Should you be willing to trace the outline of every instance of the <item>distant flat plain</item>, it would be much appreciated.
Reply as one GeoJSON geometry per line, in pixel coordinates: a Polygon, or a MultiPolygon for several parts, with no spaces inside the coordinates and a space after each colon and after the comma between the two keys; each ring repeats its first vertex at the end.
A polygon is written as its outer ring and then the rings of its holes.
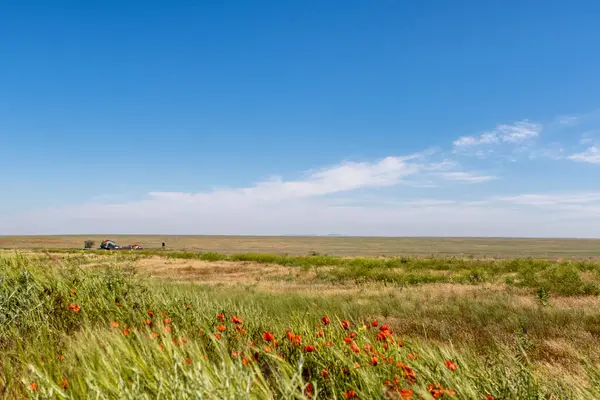
{"type": "Polygon", "coordinates": [[[600,258],[600,239],[552,239],[506,238],[378,237],[312,236],[209,236],[175,235],[62,235],[58,236],[0,236],[0,249],[82,249],[85,240],[93,240],[97,248],[103,239],[111,239],[121,245],[140,244],[147,249],[159,249],[164,240],[168,250],[177,250],[227,253],[264,253],[298,255],[306,255],[312,252],[323,254],[342,256],[395,256],[404,255],[427,256],[431,255],[448,256],[463,256],[509,258],[529,257],[542,258],[600,258]]]}

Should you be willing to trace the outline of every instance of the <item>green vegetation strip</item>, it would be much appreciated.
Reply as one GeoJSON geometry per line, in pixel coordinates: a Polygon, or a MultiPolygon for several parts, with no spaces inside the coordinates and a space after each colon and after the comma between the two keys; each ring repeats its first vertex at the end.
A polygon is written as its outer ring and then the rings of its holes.
{"type": "Polygon", "coordinates": [[[600,262],[596,261],[566,259],[559,261],[543,260],[531,258],[515,259],[486,259],[451,257],[391,257],[387,258],[341,257],[323,255],[293,256],[253,253],[227,255],[213,252],[204,253],[160,251],[78,251],[54,250],[49,253],[112,255],[118,260],[124,261],[154,256],[160,256],[172,259],[195,260],[210,262],[226,261],[231,262],[249,262],[317,270],[317,279],[332,283],[339,281],[372,282],[380,282],[398,285],[407,285],[441,283],[476,284],[487,283],[500,283],[518,287],[528,288],[537,292],[567,296],[590,295],[600,295],[600,262]],[[329,267],[321,271],[318,267],[329,267]]]}

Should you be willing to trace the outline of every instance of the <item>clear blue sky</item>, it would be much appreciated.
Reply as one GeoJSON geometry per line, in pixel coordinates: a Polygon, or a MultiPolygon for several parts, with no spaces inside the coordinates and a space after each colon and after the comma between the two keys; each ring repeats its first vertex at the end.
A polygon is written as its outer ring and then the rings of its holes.
{"type": "MultiPolygon", "coordinates": [[[[508,214],[521,221],[520,213],[538,215],[538,226],[557,212],[531,201],[531,196],[547,196],[552,204],[563,204],[566,223],[548,225],[555,236],[585,220],[600,221],[600,160],[599,148],[600,70],[600,3],[593,1],[554,2],[540,1],[317,1],[301,2],[275,1],[49,1],[9,0],[0,2],[0,197],[2,233],[44,233],[54,231],[157,231],[201,233],[329,233],[332,229],[354,234],[413,234],[394,226],[404,225],[406,202],[421,202],[426,206],[412,206],[431,217],[431,227],[415,234],[486,234],[488,227],[477,226],[477,202],[491,202],[499,214],[497,234],[519,236],[521,225],[504,225],[508,214]],[[435,227],[435,219],[460,213],[474,222],[466,231],[435,227]],[[87,220],[87,213],[129,208],[136,210],[139,220],[106,214],[107,221],[87,220]],[[266,203],[281,213],[279,225],[257,217],[266,203]],[[390,225],[356,221],[363,207],[373,214],[372,221],[397,221],[390,225]],[[186,210],[161,218],[154,217],[156,210],[186,210]],[[432,208],[432,201],[454,201],[453,205],[440,205],[432,208]],[[219,206],[216,216],[204,213],[215,204],[219,206]],[[404,164],[400,167],[382,161],[387,157],[404,164]],[[280,176],[265,189],[261,182],[280,176]],[[403,157],[417,153],[418,157],[405,162],[403,157]],[[322,215],[335,215],[321,225],[322,215]]],[[[577,225],[574,235],[600,236],[600,229],[577,225]]]]}

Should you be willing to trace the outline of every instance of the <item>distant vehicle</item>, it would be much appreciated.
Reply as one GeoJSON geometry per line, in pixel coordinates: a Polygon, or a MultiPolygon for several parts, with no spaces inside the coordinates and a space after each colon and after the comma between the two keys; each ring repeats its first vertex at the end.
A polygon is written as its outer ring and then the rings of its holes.
{"type": "Polygon", "coordinates": [[[143,248],[141,245],[137,244],[130,245],[126,246],[120,246],[115,242],[113,240],[105,239],[107,240],[103,240],[100,246],[100,249],[105,250],[142,250],[143,248]]]}
{"type": "Polygon", "coordinates": [[[106,239],[101,242],[100,249],[107,250],[116,250],[120,248],[114,241],[106,239]]]}

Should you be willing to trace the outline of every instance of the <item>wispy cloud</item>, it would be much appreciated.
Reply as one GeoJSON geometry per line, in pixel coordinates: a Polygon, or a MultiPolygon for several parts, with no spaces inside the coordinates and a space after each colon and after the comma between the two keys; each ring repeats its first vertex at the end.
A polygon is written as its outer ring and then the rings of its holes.
{"type": "Polygon", "coordinates": [[[560,116],[558,117],[557,118],[557,122],[562,125],[571,125],[575,124],[578,120],[578,117],[574,116],[560,116]]]}
{"type": "Polygon", "coordinates": [[[560,204],[587,204],[600,202],[600,192],[585,192],[581,193],[567,193],[531,194],[525,194],[514,196],[499,197],[493,199],[508,202],[515,204],[537,206],[554,206],[560,204]]]}
{"type": "Polygon", "coordinates": [[[554,160],[560,160],[566,158],[566,150],[562,144],[558,143],[552,143],[545,145],[531,148],[529,147],[522,148],[522,152],[526,154],[529,159],[533,160],[543,158],[554,160]]]}
{"type": "Polygon", "coordinates": [[[439,176],[443,179],[446,180],[456,181],[460,181],[468,183],[478,183],[487,182],[498,178],[494,176],[485,175],[481,175],[476,173],[460,171],[453,171],[451,172],[445,172],[437,174],[439,176]]]}
{"type": "Polygon", "coordinates": [[[490,145],[502,143],[518,143],[535,138],[540,135],[543,127],[538,123],[533,123],[526,120],[508,124],[504,124],[498,125],[493,131],[485,132],[478,136],[463,136],[453,142],[454,150],[459,150],[476,146],[485,145],[490,145]]]}
{"type": "Polygon", "coordinates": [[[600,148],[595,146],[590,146],[585,151],[568,156],[568,159],[579,162],[582,162],[594,164],[600,164],[600,148]]]}
{"type": "Polygon", "coordinates": [[[154,199],[169,200],[174,199],[192,201],[202,201],[209,198],[217,198],[222,202],[250,201],[275,202],[293,199],[323,196],[362,189],[391,187],[399,184],[415,187],[430,187],[435,185],[430,179],[437,177],[446,180],[463,181],[471,183],[486,182],[494,177],[480,175],[474,172],[456,171],[459,166],[456,162],[450,160],[432,161],[427,160],[428,155],[417,154],[403,157],[387,157],[374,162],[346,162],[336,165],[311,171],[302,180],[285,180],[279,177],[260,182],[252,186],[241,188],[221,189],[210,192],[192,193],[153,192],[149,194],[154,199]]]}

